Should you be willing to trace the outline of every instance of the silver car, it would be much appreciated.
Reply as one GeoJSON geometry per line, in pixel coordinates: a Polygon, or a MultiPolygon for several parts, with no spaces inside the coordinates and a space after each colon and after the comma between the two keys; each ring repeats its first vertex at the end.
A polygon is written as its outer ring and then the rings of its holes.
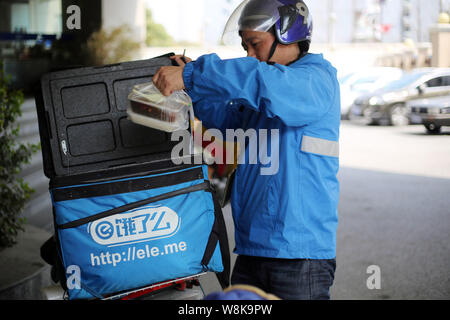
{"type": "Polygon", "coordinates": [[[446,96],[426,99],[414,100],[407,102],[407,108],[410,114],[411,123],[416,124],[423,124],[427,130],[428,133],[439,133],[442,126],[450,126],[450,95],[446,96]]]}
{"type": "Polygon", "coordinates": [[[401,78],[386,85],[384,88],[362,96],[356,99],[351,111],[350,116],[350,120],[359,120],[367,124],[376,124],[407,125],[409,122],[409,114],[405,104],[410,100],[428,98],[439,96],[450,95],[450,68],[420,68],[407,73],[401,78]]]}
{"type": "Polygon", "coordinates": [[[373,67],[371,68],[365,68],[361,70],[353,72],[340,79],[341,99],[341,113],[343,119],[348,119],[351,111],[351,107],[354,103],[356,98],[366,93],[374,91],[384,87],[390,82],[400,79],[404,73],[400,68],[382,67],[373,67]]]}

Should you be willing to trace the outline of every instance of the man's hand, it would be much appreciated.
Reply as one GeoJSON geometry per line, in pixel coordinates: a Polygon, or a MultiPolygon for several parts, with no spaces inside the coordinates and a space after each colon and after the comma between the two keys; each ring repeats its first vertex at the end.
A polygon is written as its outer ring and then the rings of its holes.
{"type": "Polygon", "coordinates": [[[180,67],[170,66],[165,67],[161,67],[154,76],[152,80],[154,84],[164,96],[169,96],[175,91],[181,90],[185,88],[183,77],[184,66],[180,67]]]}
{"type": "Polygon", "coordinates": [[[191,62],[192,60],[191,58],[181,55],[174,55],[170,57],[171,60],[175,60],[177,62],[179,66],[183,66],[187,63],[191,62]],[[184,58],[184,62],[183,60],[184,58]]]}
{"type": "MultiPolygon", "coordinates": [[[[169,58],[176,61],[180,66],[173,66],[161,67],[158,71],[154,76],[152,80],[155,85],[160,91],[164,96],[169,96],[175,91],[181,90],[185,88],[183,77],[183,73],[185,64],[182,59],[182,55],[176,55],[169,58]]],[[[187,63],[192,61],[189,57],[183,57],[187,63]]]]}

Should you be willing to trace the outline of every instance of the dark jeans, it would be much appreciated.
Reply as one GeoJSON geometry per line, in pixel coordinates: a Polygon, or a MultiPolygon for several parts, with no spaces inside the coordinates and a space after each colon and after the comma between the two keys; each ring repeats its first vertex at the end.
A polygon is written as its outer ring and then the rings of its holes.
{"type": "Polygon", "coordinates": [[[330,300],[330,295],[329,290],[333,283],[336,266],[336,259],[323,260],[303,259],[281,259],[258,257],[242,256],[238,256],[234,268],[231,279],[231,284],[245,284],[257,287],[282,299],[289,300],[330,300]]]}

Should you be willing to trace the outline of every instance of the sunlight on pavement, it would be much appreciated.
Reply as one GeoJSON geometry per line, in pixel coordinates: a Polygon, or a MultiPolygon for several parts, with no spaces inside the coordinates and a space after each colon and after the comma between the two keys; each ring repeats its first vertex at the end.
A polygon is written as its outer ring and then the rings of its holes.
{"type": "Polygon", "coordinates": [[[450,179],[450,127],[444,128],[440,135],[427,135],[422,125],[399,127],[363,126],[343,121],[341,128],[341,138],[340,143],[341,149],[340,166],[387,172],[450,179]]]}

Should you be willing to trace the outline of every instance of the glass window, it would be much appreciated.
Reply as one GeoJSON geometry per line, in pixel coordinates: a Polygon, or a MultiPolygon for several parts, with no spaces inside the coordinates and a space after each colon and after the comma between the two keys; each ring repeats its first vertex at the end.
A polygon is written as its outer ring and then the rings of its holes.
{"type": "Polygon", "coordinates": [[[344,84],[356,73],[350,73],[346,74],[343,76],[339,78],[339,82],[342,84],[344,84]]]}
{"type": "Polygon", "coordinates": [[[48,0],[44,1],[38,0],[30,0],[30,32],[33,33],[54,34],[58,34],[62,32],[62,7],[61,0],[48,0]]]}
{"type": "Polygon", "coordinates": [[[29,5],[25,3],[15,3],[11,4],[11,25],[10,30],[14,32],[20,32],[25,33],[29,31],[30,30],[30,26],[29,5]]]}
{"type": "Polygon", "coordinates": [[[402,89],[407,87],[411,85],[418,80],[424,75],[428,72],[412,72],[406,74],[401,78],[399,79],[389,83],[385,88],[388,90],[393,90],[402,89]]]}
{"type": "Polygon", "coordinates": [[[1,21],[0,24],[0,28],[2,32],[41,34],[58,34],[62,33],[62,7],[61,0],[30,0],[26,1],[22,0],[12,0],[7,3],[0,6],[1,13],[0,16],[1,21]]]}
{"type": "Polygon", "coordinates": [[[437,77],[432,79],[431,79],[426,82],[427,87],[439,87],[443,85],[443,77],[437,77]]]}
{"type": "Polygon", "coordinates": [[[444,77],[443,78],[443,86],[450,86],[450,76],[446,76],[444,77]]]}

